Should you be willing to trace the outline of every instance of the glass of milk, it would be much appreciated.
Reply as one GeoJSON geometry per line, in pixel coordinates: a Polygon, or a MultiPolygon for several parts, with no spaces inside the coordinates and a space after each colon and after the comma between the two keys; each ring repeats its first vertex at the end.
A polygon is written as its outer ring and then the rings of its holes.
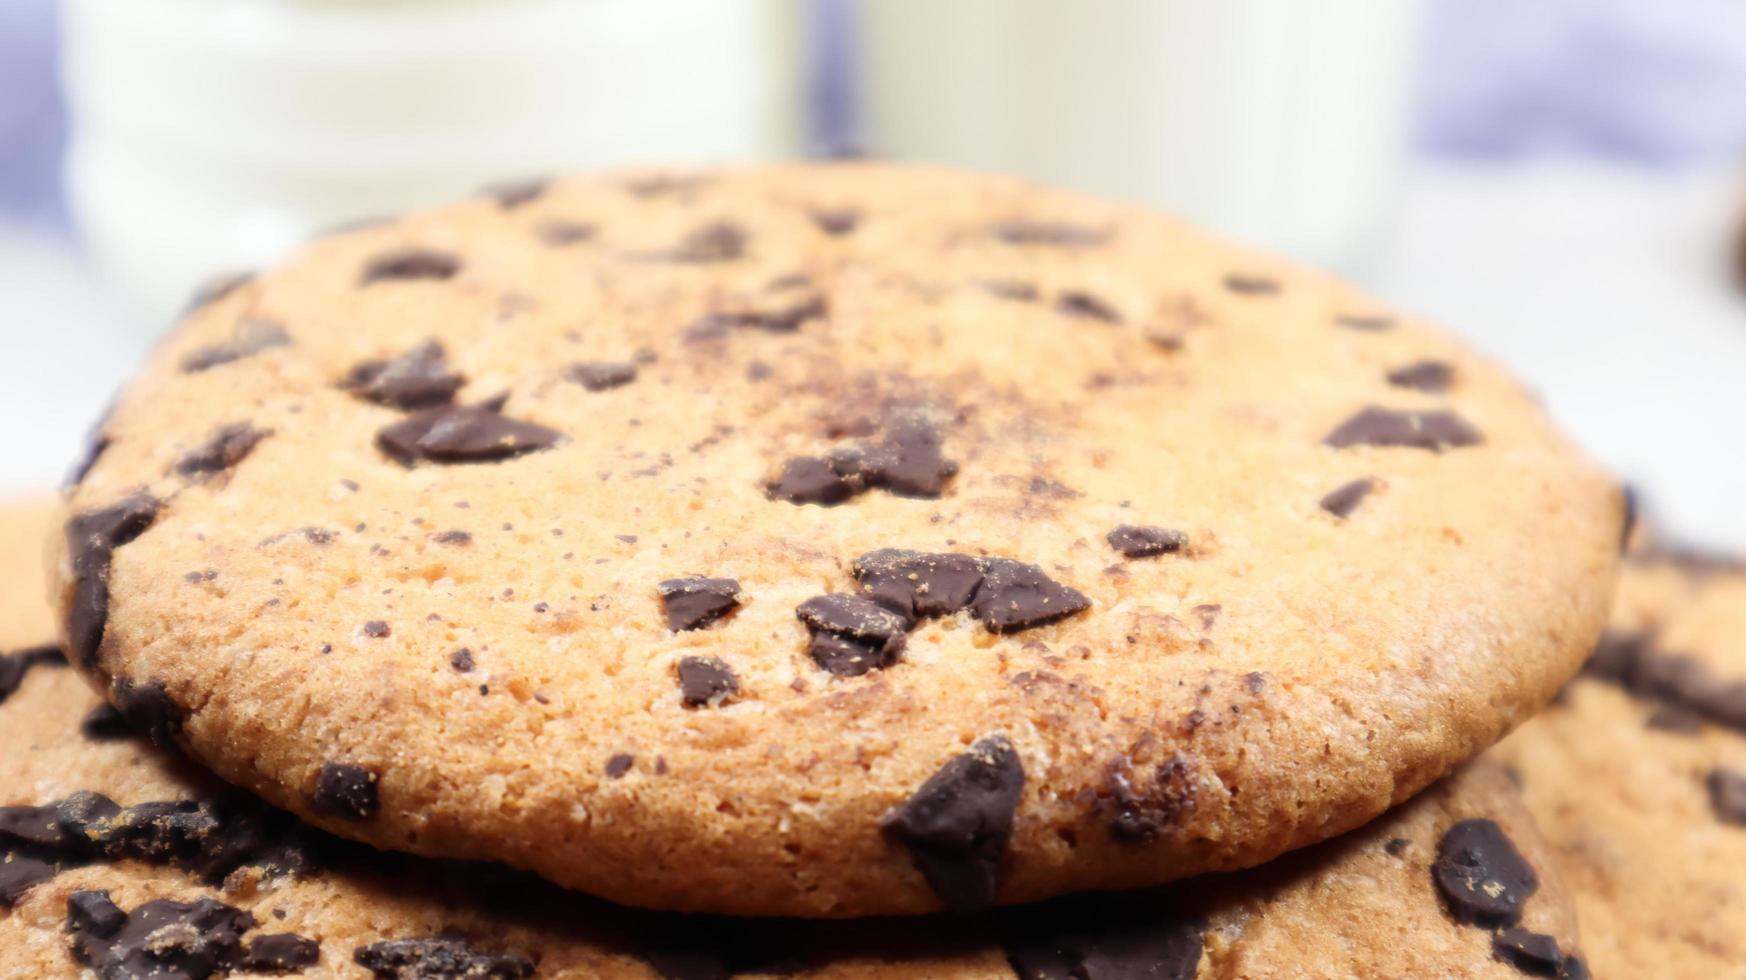
{"type": "Polygon", "coordinates": [[[74,214],[91,255],[138,312],[158,323],[173,313],[195,285],[219,272],[266,264],[322,228],[450,199],[492,181],[627,163],[725,162],[792,155],[801,143],[799,0],[66,0],[64,73],[73,123],[66,173],[74,214]]]}
{"type": "Polygon", "coordinates": [[[1404,149],[1420,0],[866,0],[860,5],[862,92],[867,144],[873,154],[1024,174],[1045,181],[1157,205],[1227,233],[1319,264],[1353,271],[1385,218],[1404,149]]]}

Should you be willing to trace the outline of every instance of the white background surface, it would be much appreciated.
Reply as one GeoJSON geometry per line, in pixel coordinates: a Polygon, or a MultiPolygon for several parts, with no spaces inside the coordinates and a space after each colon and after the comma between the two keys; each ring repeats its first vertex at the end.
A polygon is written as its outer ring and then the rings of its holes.
{"type": "MultiPolygon", "coordinates": [[[[1729,288],[1726,263],[1729,222],[1739,220],[1746,186],[1734,172],[1697,171],[1681,175],[1584,163],[1550,162],[1501,168],[1423,167],[1411,175],[1397,223],[1363,279],[1386,299],[1438,319],[1515,368],[1543,393],[1551,410],[1588,448],[1644,492],[1652,513],[1676,533],[1699,543],[1746,550],[1746,298],[1729,288]]],[[[0,356],[0,412],[9,434],[0,461],[0,492],[42,487],[58,482],[112,391],[129,375],[155,333],[116,310],[69,245],[57,239],[0,227],[0,313],[10,321],[0,356]]]]}

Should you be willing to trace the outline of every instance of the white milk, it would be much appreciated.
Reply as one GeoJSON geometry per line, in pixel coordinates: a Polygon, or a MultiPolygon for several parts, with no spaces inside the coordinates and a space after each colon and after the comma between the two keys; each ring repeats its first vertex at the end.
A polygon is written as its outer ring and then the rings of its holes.
{"type": "Polygon", "coordinates": [[[797,0],[65,0],[65,80],[74,120],[67,175],[75,214],[91,254],[140,312],[158,323],[176,310],[196,283],[218,271],[266,264],[316,231],[338,222],[441,202],[494,180],[637,162],[706,162],[781,157],[797,151],[801,134],[797,0]]]}
{"type": "Polygon", "coordinates": [[[1324,265],[1349,268],[1360,259],[1387,211],[1402,153],[1420,9],[1419,0],[867,0],[861,5],[863,74],[868,147],[874,154],[1019,173],[1046,181],[1162,206],[1232,235],[1324,265]]]}

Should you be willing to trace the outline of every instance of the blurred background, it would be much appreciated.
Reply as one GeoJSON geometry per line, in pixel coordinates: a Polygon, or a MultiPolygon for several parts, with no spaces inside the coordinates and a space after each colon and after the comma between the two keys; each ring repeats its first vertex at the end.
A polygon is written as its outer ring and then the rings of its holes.
{"type": "Polygon", "coordinates": [[[1009,171],[1173,209],[1210,226],[1352,277],[1391,301],[1441,320],[1525,375],[1567,427],[1640,490],[1676,534],[1711,546],[1746,547],[1746,231],[1746,4],[1730,0],[562,0],[0,0],[0,412],[9,421],[0,492],[55,483],[104,403],[197,283],[225,271],[262,265],[324,227],[448,199],[496,179],[638,162],[718,162],[857,153],[1009,171]]]}

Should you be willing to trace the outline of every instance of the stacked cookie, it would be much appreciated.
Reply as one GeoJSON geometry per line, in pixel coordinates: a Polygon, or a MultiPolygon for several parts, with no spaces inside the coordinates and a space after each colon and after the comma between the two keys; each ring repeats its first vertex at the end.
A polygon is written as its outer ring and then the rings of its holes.
{"type": "Polygon", "coordinates": [[[1461,347],[1338,283],[1207,238],[1160,216],[1006,180],[859,164],[514,184],[448,209],[324,237],[282,268],[209,291],[118,399],[69,489],[53,558],[63,652],[101,705],[44,651],[7,660],[16,691],[0,711],[14,755],[3,802],[0,963],[22,975],[205,976],[276,970],[382,977],[615,976],[1171,977],[1585,975],[1565,894],[1507,779],[1478,754],[1550,701],[1588,655],[1605,619],[1625,515],[1616,483],[1582,459],[1511,379],[1461,347]]]}

